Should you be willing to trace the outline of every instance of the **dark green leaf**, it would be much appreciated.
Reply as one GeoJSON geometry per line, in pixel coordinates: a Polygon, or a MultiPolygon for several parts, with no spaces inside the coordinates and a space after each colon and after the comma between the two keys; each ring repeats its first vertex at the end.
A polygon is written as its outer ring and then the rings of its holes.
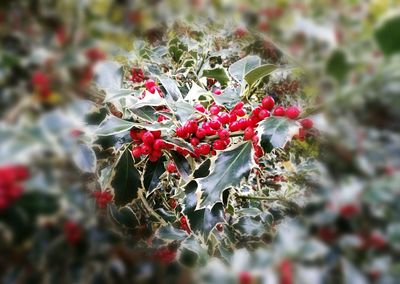
{"type": "Polygon", "coordinates": [[[205,239],[207,239],[210,233],[216,224],[224,221],[224,209],[222,203],[216,203],[211,209],[207,208],[196,210],[196,208],[198,201],[198,196],[196,192],[198,186],[196,181],[192,181],[185,186],[185,198],[183,202],[183,213],[187,216],[189,223],[191,229],[196,232],[199,232],[205,236],[205,239]]]}
{"type": "Polygon", "coordinates": [[[131,208],[126,206],[119,209],[115,206],[111,204],[109,207],[109,211],[112,218],[120,225],[125,226],[129,228],[135,228],[139,223],[139,221],[136,216],[134,212],[131,208]]]}
{"type": "Polygon", "coordinates": [[[181,241],[185,239],[188,235],[184,230],[181,230],[174,227],[170,224],[169,224],[159,228],[156,233],[156,237],[161,239],[164,240],[176,240],[181,241]]]}
{"type": "Polygon", "coordinates": [[[223,191],[229,187],[238,185],[240,183],[241,179],[247,176],[252,166],[252,144],[248,141],[237,145],[230,149],[221,152],[215,161],[215,164],[210,175],[204,178],[197,179],[202,191],[202,199],[200,204],[202,207],[207,206],[212,206],[216,203],[221,201],[223,191]]]}
{"type": "Polygon", "coordinates": [[[130,150],[126,149],[122,154],[116,164],[114,168],[115,174],[112,179],[111,185],[114,190],[114,200],[116,205],[121,206],[125,205],[129,203],[137,197],[137,193],[141,185],[140,175],[135,167],[133,159],[130,150]]]}
{"type": "Polygon", "coordinates": [[[178,171],[181,176],[185,181],[188,180],[188,179],[191,174],[191,169],[189,164],[187,160],[184,156],[179,153],[175,151],[170,151],[171,156],[175,163],[178,171]]]}
{"type": "Polygon", "coordinates": [[[326,70],[327,68],[327,73],[333,77],[340,82],[342,82],[346,77],[351,67],[347,60],[346,54],[343,51],[339,50],[335,50],[331,55],[327,63],[326,70]]]}
{"type": "Polygon", "coordinates": [[[147,161],[144,172],[142,184],[147,193],[147,194],[151,194],[155,189],[157,189],[160,183],[160,177],[165,171],[164,163],[166,160],[164,156],[162,156],[155,162],[147,161]]]}
{"type": "Polygon", "coordinates": [[[271,143],[273,147],[283,147],[291,139],[293,135],[297,133],[299,126],[295,121],[288,119],[284,117],[269,117],[260,123],[257,129],[258,134],[260,138],[260,142],[263,147],[267,142],[271,143]]]}
{"type": "Polygon", "coordinates": [[[196,178],[200,178],[208,176],[210,172],[211,161],[212,160],[208,159],[201,163],[201,165],[194,171],[193,176],[196,180],[196,178]]]}

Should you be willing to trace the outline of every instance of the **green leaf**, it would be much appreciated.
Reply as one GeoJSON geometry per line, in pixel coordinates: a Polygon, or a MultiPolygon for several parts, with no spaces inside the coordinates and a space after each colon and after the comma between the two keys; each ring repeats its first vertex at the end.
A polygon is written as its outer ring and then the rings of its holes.
{"type": "Polygon", "coordinates": [[[193,174],[193,176],[196,180],[196,178],[200,178],[208,176],[210,172],[211,160],[209,159],[207,159],[203,162],[202,162],[198,168],[196,168],[193,174]]]}
{"type": "Polygon", "coordinates": [[[328,74],[333,77],[340,82],[341,82],[345,79],[347,75],[350,70],[351,65],[348,63],[346,55],[343,51],[339,50],[335,50],[331,55],[327,62],[326,69],[328,74]]]}
{"type": "Polygon", "coordinates": [[[106,102],[108,102],[126,97],[131,95],[134,94],[134,91],[130,89],[108,89],[110,90],[106,90],[106,96],[104,100],[106,102]]]}
{"type": "Polygon", "coordinates": [[[217,68],[213,69],[208,69],[203,71],[202,75],[203,77],[212,78],[218,81],[222,86],[226,86],[229,81],[229,77],[224,68],[217,68]]]}
{"type": "Polygon", "coordinates": [[[168,97],[168,95],[175,101],[182,99],[182,96],[180,91],[175,81],[168,77],[164,75],[159,75],[158,78],[166,91],[168,97]]]}
{"type": "Polygon", "coordinates": [[[195,110],[193,106],[189,103],[183,100],[179,100],[175,102],[168,102],[168,106],[173,113],[174,113],[176,117],[181,123],[185,123],[186,122],[195,114],[195,110]]]}
{"type": "Polygon", "coordinates": [[[76,149],[75,153],[73,155],[73,160],[76,166],[80,169],[85,172],[94,173],[96,169],[96,163],[97,161],[96,156],[92,148],[84,144],[79,144],[76,149]]]}
{"type": "Polygon", "coordinates": [[[240,88],[230,87],[226,87],[228,88],[224,89],[222,94],[221,95],[217,95],[213,94],[214,99],[217,104],[226,106],[229,110],[230,109],[236,105],[236,103],[240,101],[240,92],[241,92],[240,88]]]}
{"type": "Polygon", "coordinates": [[[380,48],[385,55],[391,55],[396,53],[400,51],[400,14],[398,11],[388,16],[382,20],[375,30],[374,35],[377,42],[380,48]]]}
{"type": "Polygon", "coordinates": [[[198,196],[196,192],[198,186],[196,181],[192,181],[185,186],[185,197],[183,203],[183,213],[187,216],[189,223],[191,229],[196,232],[199,232],[205,236],[205,239],[207,239],[210,233],[216,224],[224,221],[224,208],[222,203],[216,203],[211,209],[207,208],[196,210],[196,208],[198,201],[198,196]]]}
{"type": "Polygon", "coordinates": [[[203,245],[192,235],[184,240],[181,244],[180,248],[179,249],[180,253],[179,256],[179,260],[181,264],[191,267],[198,265],[205,265],[208,258],[207,248],[203,245]]]}
{"type": "Polygon", "coordinates": [[[169,224],[159,228],[156,233],[156,237],[163,240],[177,241],[181,241],[188,237],[188,235],[186,232],[186,231],[178,229],[174,227],[170,224],[169,224]]]}
{"type": "Polygon", "coordinates": [[[230,149],[221,152],[218,156],[214,163],[214,166],[210,175],[204,178],[197,179],[198,182],[202,191],[201,201],[200,205],[203,207],[212,206],[216,203],[221,201],[223,191],[229,187],[238,185],[240,183],[241,179],[247,176],[252,166],[252,143],[248,141],[237,145],[230,149]]]}
{"type": "Polygon", "coordinates": [[[230,66],[228,70],[230,74],[234,79],[242,84],[244,82],[245,76],[248,73],[252,70],[260,66],[261,62],[261,59],[257,56],[247,56],[234,63],[230,66]]]}
{"type": "Polygon", "coordinates": [[[114,220],[114,221],[120,225],[130,228],[134,228],[139,224],[139,220],[138,220],[136,215],[134,212],[130,207],[126,206],[119,209],[115,206],[112,204],[110,204],[109,209],[110,215],[114,220]]]}
{"type": "Polygon", "coordinates": [[[193,153],[194,151],[194,150],[191,144],[185,141],[184,139],[175,137],[167,136],[162,136],[162,139],[169,143],[187,150],[193,153]]]}
{"type": "Polygon", "coordinates": [[[34,218],[39,215],[46,215],[55,213],[59,209],[59,205],[57,196],[37,191],[28,192],[24,193],[20,199],[19,199],[15,205],[22,208],[28,214],[30,218],[34,218]]]}
{"type": "Polygon", "coordinates": [[[185,182],[186,182],[191,174],[191,169],[189,163],[186,158],[182,155],[175,151],[170,151],[170,153],[179,173],[185,182]]]}
{"type": "Polygon", "coordinates": [[[164,156],[162,156],[155,162],[148,161],[146,164],[143,176],[142,184],[144,189],[146,190],[147,194],[150,194],[159,187],[160,183],[160,177],[165,171],[164,163],[166,160],[164,156]]]}
{"type": "Polygon", "coordinates": [[[262,121],[259,125],[257,129],[258,134],[260,138],[261,147],[262,145],[264,148],[267,143],[271,143],[273,147],[283,147],[292,137],[292,136],[298,132],[299,125],[295,121],[288,119],[284,117],[269,117],[262,121]]]}
{"type": "Polygon", "coordinates": [[[109,115],[101,122],[97,130],[96,129],[96,134],[99,136],[107,136],[112,135],[126,131],[130,130],[133,127],[134,123],[118,118],[112,115],[109,115]]]}
{"type": "Polygon", "coordinates": [[[131,109],[130,111],[139,118],[146,121],[151,122],[157,121],[159,115],[158,114],[154,108],[150,106],[146,106],[139,108],[135,109],[131,109]]]}
{"type": "Polygon", "coordinates": [[[135,167],[133,159],[130,150],[126,149],[121,155],[114,168],[115,174],[112,179],[111,185],[114,190],[114,201],[117,206],[122,206],[127,204],[137,197],[137,193],[141,185],[140,175],[138,171],[135,167]]]}
{"type": "Polygon", "coordinates": [[[132,104],[130,107],[134,109],[143,108],[141,107],[150,106],[162,106],[167,105],[167,103],[165,99],[160,97],[158,93],[159,92],[156,92],[153,94],[147,91],[145,91],[145,97],[132,104]]]}
{"type": "Polygon", "coordinates": [[[257,81],[272,73],[273,71],[277,69],[278,68],[274,65],[270,64],[264,64],[252,70],[247,73],[246,74],[244,78],[249,85],[249,86],[253,86],[257,81]]]}

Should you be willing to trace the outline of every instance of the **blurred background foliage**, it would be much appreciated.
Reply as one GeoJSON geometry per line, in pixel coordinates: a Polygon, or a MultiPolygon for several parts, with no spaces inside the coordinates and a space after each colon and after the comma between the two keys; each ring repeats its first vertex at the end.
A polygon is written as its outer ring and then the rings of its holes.
{"type": "MultiPolygon", "coordinates": [[[[267,1],[120,1],[102,0],[68,1],[32,0],[28,1],[1,1],[0,6],[0,195],[4,205],[0,207],[0,275],[3,283],[115,283],[188,283],[195,280],[212,283],[398,283],[400,279],[400,199],[400,119],[400,23],[399,0],[267,1]],[[250,252],[240,249],[231,258],[228,264],[219,259],[208,259],[205,266],[194,270],[154,257],[155,253],[131,248],[138,238],[152,234],[146,227],[133,231],[127,228],[123,236],[114,228],[111,216],[98,206],[89,192],[96,191],[98,184],[89,158],[94,156],[83,144],[89,137],[83,134],[85,114],[100,100],[89,88],[96,62],[105,58],[116,59],[139,45],[141,40],[157,45],[163,39],[168,27],[183,28],[180,22],[189,24],[193,30],[224,34],[236,34],[240,46],[240,38],[254,33],[264,39],[259,43],[271,59],[281,54],[308,74],[303,91],[313,102],[307,112],[312,115],[320,135],[319,150],[311,149],[306,142],[298,142],[299,151],[307,151],[318,157],[319,174],[308,181],[314,190],[305,196],[301,217],[288,220],[276,228],[278,234],[265,248],[250,252]],[[22,175],[14,165],[24,166],[28,174],[22,175]]],[[[121,223],[129,212],[116,212],[121,223]]],[[[275,91],[285,92],[281,84],[275,91]]]]}

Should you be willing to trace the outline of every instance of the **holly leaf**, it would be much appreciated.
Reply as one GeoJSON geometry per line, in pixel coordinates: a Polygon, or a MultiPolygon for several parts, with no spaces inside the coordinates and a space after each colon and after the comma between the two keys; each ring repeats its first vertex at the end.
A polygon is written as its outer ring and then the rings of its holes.
{"type": "Polygon", "coordinates": [[[258,134],[260,138],[260,145],[264,148],[270,143],[274,147],[282,147],[298,132],[299,126],[295,121],[288,119],[284,117],[269,117],[262,121],[259,125],[257,129],[258,134]]]}
{"type": "Polygon", "coordinates": [[[97,136],[108,136],[120,133],[126,131],[130,130],[133,127],[134,123],[116,117],[111,115],[109,115],[102,121],[96,131],[97,136]]]}
{"type": "Polygon", "coordinates": [[[116,164],[114,168],[115,174],[112,178],[111,185],[114,190],[114,201],[117,206],[122,206],[127,204],[137,197],[137,193],[141,185],[140,175],[134,164],[132,156],[128,147],[121,155],[116,164]]]}
{"type": "Polygon", "coordinates": [[[79,144],[76,149],[73,155],[73,160],[76,166],[80,169],[85,172],[94,173],[96,169],[96,163],[97,161],[96,156],[92,148],[84,144],[79,144]]]}
{"type": "Polygon", "coordinates": [[[167,136],[162,136],[162,139],[170,144],[172,144],[176,146],[180,147],[189,151],[193,153],[194,150],[191,144],[185,141],[184,139],[175,137],[167,136]]]}
{"type": "Polygon", "coordinates": [[[218,81],[222,86],[226,86],[229,81],[229,77],[224,68],[214,68],[216,69],[211,69],[203,70],[203,77],[212,78],[218,81]]]}
{"type": "Polygon", "coordinates": [[[241,234],[251,236],[255,236],[259,237],[263,235],[266,231],[267,227],[266,229],[267,224],[264,223],[261,219],[256,217],[245,216],[238,219],[238,221],[232,226],[237,230],[241,233],[241,234]]]}
{"type": "Polygon", "coordinates": [[[131,109],[130,111],[139,118],[146,121],[151,122],[157,121],[159,115],[153,107],[149,106],[145,106],[140,108],[135,109],[131,109]]]}
{"type": "Polygon", "coordinates": [[[146,191],[148,195],[150,194],[159,187],[160,181],[160,177],[165,171],[164,163],[166,160],[164,156],[162,156],[155,162],[148,161],[145,168],[142,183],[143,187],[146,191]]]}
{"type": "Polygon", "coordinates": [[[188,235],[186,232],[186,231],[178,229],[174,227],[170,224],[169,224],[159,228],[156,233],[156,237],[163,240],[176,241],[181,241],[188,237],[188,235]]]}
{"type": "Polygon", "coordinates": [[[230,66],[228,70],[230,75],[237,81],[243,84],[246,74],[247,74],[252,70],[258,67],[261,63],[261,59],[257,56],[247,56],[234,63],[230,66]]]}
{"type": "Polygon", "coordinates": [[[216,203],[211,209],[207,208],[200,209],[196,210],[197,205],[199,197],[196,191],[198,186],[196,181],[192,181],[185,186],[185,197],[183,203],[183,213],[187,216],[189,223],[191,229],[196,232],[199,232],[204,235],[205,239],[208,239],[210,233],[216,224],[224,221],[224,208],[222,203],[216,203]]]}
{"type": "Polygon", "coordinates": [[[112,204],[110,204],[109,209],[110,215],[117,224],[130,228],[135,228],[139,223],[139,221],[133,210],[130,207],[126,206],[119,209],[115,206],[112,204]]]}
{"type": "Polygon", "coordinates": [[[228,88],[224,89],[221,95],[217,95],[213,94],[213,97],[216,103],[220,105],[223,105],[230,109],[231,108],[240,100],[240,88],[230,87],[226,87],[228,88]]]}
{"type": "Polygon", "coordinates": [[[182,155],[175,151],[170,151],[170,153],[179,173],[183,179],[183,180],[187,181],[189,177],[191,174],[191,169],[189,163],[186,158],[182,155]]]}
{"type": "Polygon", "coordinates": [[[113,61],[103,61],[98,63],[97,63],[94,69],[94,81],[97,85],[99,87],[105,91],[106,93],[110,92],[111,93],[116,90],[120,90],[122,85],[123,76],[123,72],[121,64],[113,61]]]}
{"type": "Polygon", "coordinates": [[[197,179],[202,193],[200,205],[202,207],[211,207],[216,203],[221,201],[223,191],[229,187],[239,185],[241,179],[247,176],[252,166],[252,142],[246,141],[220,153],[212,166],[211,174],[203,178],[197,179]]]}
{"type": "Polygon", "coordinates": [[[164,88],[169,96],[175,101],[182,99],[182,95],[175,81],[168,77],[164,75],[159,75],[158,78],[164,88]]]}
{"type": "Polygon", "coordinates": [[[246,74],[244,78],[246,82],[247,82],[249,86],[253,86],[257,81],[272,73],[273,71],[277,69],[277,66],[270,64],[265,64],[255,68],[247,73],[246,74]]]}
{"type": "Polygon", "coordinates": [[[351,66],[348,61],[346,55],[343,51],[339,50],[335,50],[331,55],[327,62],[326,69],[328,74],[333,77],[340,82],[341,82],[345,79],[347,75],[350,70],[351,66]]]}

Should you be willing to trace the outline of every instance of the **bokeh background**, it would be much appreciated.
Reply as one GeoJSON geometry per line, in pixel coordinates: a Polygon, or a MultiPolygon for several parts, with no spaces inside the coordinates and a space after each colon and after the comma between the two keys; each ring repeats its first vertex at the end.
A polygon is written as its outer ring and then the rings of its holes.
{"type": "MultiPolygon", "coordinates": [[[[399,0],[218,1],[194,0],[189,1],[65,0],[6,0],[0,2],[0,282],[5,283],[295,283],[400,283],[400,19],[399,0]],[[318,103],[307,110],[314,120],[320,142],[316,148],[309,149],[309,153],[317,159],[318,173],[313,180],[313,190],[303,197],[303,207],[300,215],[286,220],[276,228],[276,237],[265,247],[251,252],[238,248],[229,265],[217,258],[209,259],[205,266],[192,268],[162,261],[147,251],[134,248],[136,240],[151,233],[145,228],[121,233],[106,210],[88,193],[97,186],[95,176],[84,173],[86,165],[82,160],[81,135],[85,125],[85,116],[93,104],[101,100],[90,90],[96,63],[105,59],[114,59],[146,41],[155,45],[177,21],[196,26],[219,25],[241,37],[249,33],[261,34],[264,51],[272,57],[282,54],[294,65],[300,67],[307,75],[306,93],[317,98],[318,103]]],[[[294,86],[284,85],[275,92],[287,92],[294,86]]]]}

